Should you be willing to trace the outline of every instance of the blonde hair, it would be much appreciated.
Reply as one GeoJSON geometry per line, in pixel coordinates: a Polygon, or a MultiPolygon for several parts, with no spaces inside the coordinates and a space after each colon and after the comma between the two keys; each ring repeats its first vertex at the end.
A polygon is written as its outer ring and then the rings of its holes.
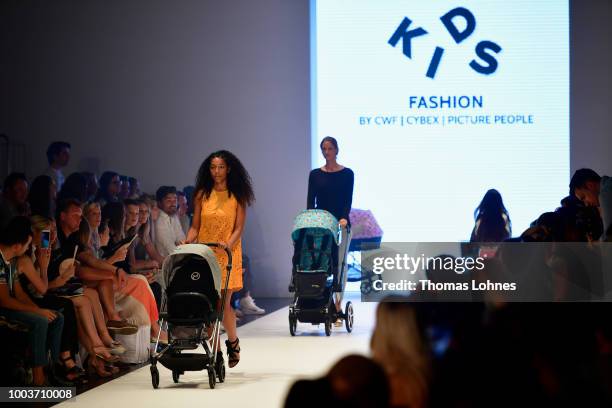
{"type": "Polygon", "coordinates": [[[389,376],[404,379],[406,391],[411,400],[410,407],[425,406],[427,398],[428,385],[431,372],[431,366],[429,350],[418,326],[414,307],[410,304],[397,302],[381,302],[378,306],[376,314],[376,324],[370,343],[373,359],[381,364],[389,376]]]}
{"type": "Polygon", "coordinates": [[[90,226],[86,219],[82,219],[79,227],[78,234],[79,242],[85,247],[89,249],[91,249],[91,239],[92,231],[90,226]]]}
{"type": "MultiPolygon", "coordinates": [[[[51,229],[52,223],[55,222],[51,219],[40,215],[33,215],[29,217],[31,225],[32,232],[41,232],[47,229],[51,229]]],[[[35,249],[31,245],[27,252],[31,257],[35,249]]]]}
{"type": "Polygon", "coordinates": [[[89,201],[83,205],[83,215],[87,218],[91,210],[91,207],[96,206],[101,210],[101,207],[99,202],[93,201],[89,201]]]}
{"type": "Polygon", "coordinates": [[[53,221],[50,219],[46,217],[39,215],[34,215],[30,217],[31,226],[33,230],[40,231],[44,231],[42,230],[48,229],[53,221]]]}

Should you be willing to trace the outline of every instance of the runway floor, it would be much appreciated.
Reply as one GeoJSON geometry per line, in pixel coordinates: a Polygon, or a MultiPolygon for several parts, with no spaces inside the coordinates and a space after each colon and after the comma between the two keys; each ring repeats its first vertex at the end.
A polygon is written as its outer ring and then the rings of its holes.
{"type": "Polygon", "coordinates": [[[234,368],[227,370],[226,381],[213,389],[209,388],[206,371],[185,373],[178,384],[173,384],[171,372],[160,365],[160,386],[156,391],[152,387],[149,365],[79,395],[76,402],[66,402],[57,406],[72,408],[81,406],[94,407],[123,407],[132,405],[142,407],[189,407],[202,403],[220,407],[282,407],[289,386],[297,379],[322,375],[342,356],[352,353],[367,354],[370,336],[375,320],[375,303],[361,303],[359,293],[348,293],[347,299],[353,302],[355,310],[355,321],[353,333],[347,333],[344,327],[334,327],[331,337],[325,337],[323,325],[318,327],[310,324],[298,323],[298,333],[296,337],[290,337],[288,326],[288,306],[238,328],[242,350],[240,363],[234,368]]]}

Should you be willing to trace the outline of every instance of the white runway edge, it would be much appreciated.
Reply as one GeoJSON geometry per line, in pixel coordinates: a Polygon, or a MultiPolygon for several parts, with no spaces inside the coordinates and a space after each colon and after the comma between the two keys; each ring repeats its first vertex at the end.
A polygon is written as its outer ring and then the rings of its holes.
{"type": "Polygon", "coordinates": [[[310,378],[324,374],[338,359],[350,353],[368,354],[370,337],[375,320],[375,303],[361,303],[359,293],[349,293],[343,302],[350,300],[354,303],[355,314],[354,331],[349,335],[344,327],[334,327],[330,337],[325,336],[323,325],[317,326],[299,322],[296,337],[290,337],[288,326],[288,306],[238,328],[242,350],[240,363],[235,367],[227,370],[225,383],[217,384],[216,389],[209,389],[207,371],[185,373],[178,384],[173,384],[171,372],[159,364],[160,384],[157,390],[152,389],[150,370],[147,366],[79,395],[75,402],[66,402],[60,405],[67,408],[84,407],[159,407],[170,408],[199,406],[234,407],[282,407],[290,385],[298,378],[310,378]]]}

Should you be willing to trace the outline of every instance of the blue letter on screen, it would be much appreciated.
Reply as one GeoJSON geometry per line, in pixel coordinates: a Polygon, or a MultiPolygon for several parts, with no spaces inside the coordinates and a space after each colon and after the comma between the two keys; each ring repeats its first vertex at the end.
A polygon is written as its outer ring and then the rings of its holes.
{"type": "Polygon", "coordinates": [[[486,52],[488,48],[495,53],[499,53],[501,51],[501,47],[495,43],[490,41],[482,41],[477,44],[475,51],[478,57],[479,57],[489,64],[486,66],[480,65],[476,60],[472,60],[469,65],[473,69],[477,72],[483,74],[488,75],[493,73],[497,70],[498,63],[494,56],[486,52]]]}
{"type": "Polygon", "coordinates": [[[405,17],[395,32],[389,40],[388,43],[394,47],[395,47],[401,38],[403,41],[403,53],[409,58],[411,58],[411,39],[415,37],[427,34],[427,31],[420,27],[413,30],[408,31],[408,28],[412,21],[405,17]]]}
{"type": "Polygon", "coordinates": [[[429,66],[426,76],[433,79],[435,76],[438,67],[442,56],[444,51],[444,49],[440,47],[436,47],[435,51],[429,66]]]}
{"type": "Polygon", "coordinates": [[[474,15],[470,11],[465,8],[461,7],[457,7],[444,15],[440,18],[442,22],[457,44],[461,43],[461,42],[467,38],[473,33],[475,29],[476,21],[474,15]],[[466,22],[466,27],[464,31],[460,32],[452,21],[455,17],[463,17],[466,22]]]}

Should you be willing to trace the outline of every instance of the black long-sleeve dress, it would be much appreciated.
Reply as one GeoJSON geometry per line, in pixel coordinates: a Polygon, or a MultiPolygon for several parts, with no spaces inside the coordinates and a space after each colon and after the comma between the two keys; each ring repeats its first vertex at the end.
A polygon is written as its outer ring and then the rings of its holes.
{"type": "Polygon", "coordinates": [[[319,168],[315,169],[310,172],[308,186],[307,209],[320,209],[328,211],[338,219],[346,219],[350,226],[349,214],[351,209],[354,181],[354,174],[352,170],[346,167],[338,172],[324,172],[319,168]]]}

